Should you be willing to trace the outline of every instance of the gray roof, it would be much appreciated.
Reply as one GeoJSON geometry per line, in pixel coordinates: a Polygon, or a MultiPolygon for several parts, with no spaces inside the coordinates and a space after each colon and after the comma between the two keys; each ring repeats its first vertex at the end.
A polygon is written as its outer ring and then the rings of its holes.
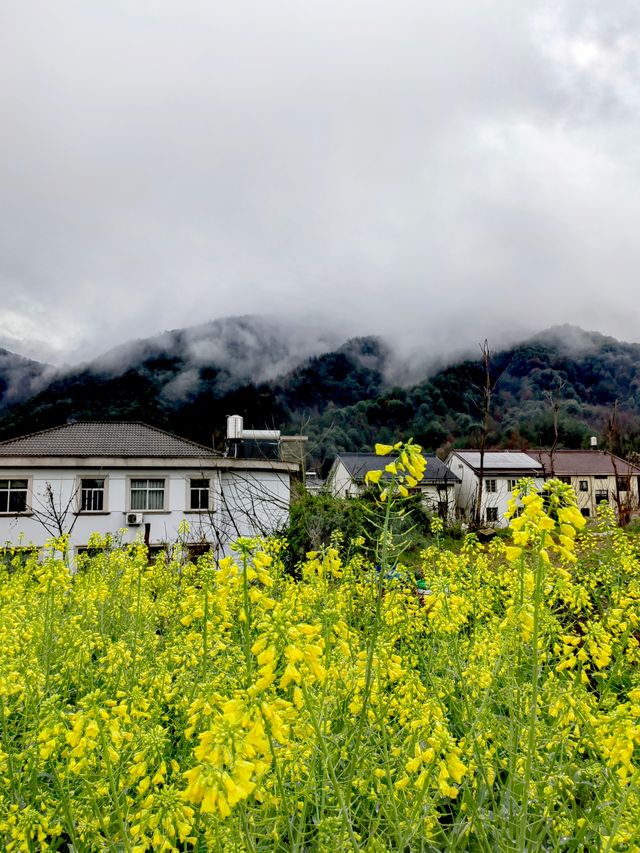
{"type": "Polygon", "coordinates": [[[551,462],[551,455],[549,451],[541,450],[529,450],[528,454],[537,461],[541,462],[547,475],[551,475],[552,469],[555,476],[585,475],[584,476],[598,475],[619,476],[640,475],[640,467],[618,457],[606,451],[598,450],[555,450],[553,457],[553,466],[551,462]]]}
{"type": "Polygon", "coordinates": [[[174,435],[141,422],[86,421],[67,424],[6,441],[0,443],[0,457],[19,456],[102,457],[183,457],[200,458],[209,456],[216,457],[220,455],[211,448],[174,435]]]}
{"type": "MultiPolygon", "coordinates": [[[[537,473],[542,474],[542,466],[539,461],[532,458],[524,451],[485,451],[484,456],[484,473],[494,472],[503,474],[525,472],[535,475],[537,473]]],[[[476,471],[480,469],[480,450],[455,450],[451,452],[476,471]]]]}
{"type": "MultiPolygon", "coordinates": [[[[396,455],[380,456],[374,453],[341,453],[337,457],[345,467],[352,478],[356,481],[363,481],[367,472],[374,470],[384,470],[386,465],[397,460],[396,455]]],[[[455,483],[461,480],[434,454],[425,453],[423,456],[427,463],[424,475],[421,481],[422,484],[445,482],[455,483]]]]}

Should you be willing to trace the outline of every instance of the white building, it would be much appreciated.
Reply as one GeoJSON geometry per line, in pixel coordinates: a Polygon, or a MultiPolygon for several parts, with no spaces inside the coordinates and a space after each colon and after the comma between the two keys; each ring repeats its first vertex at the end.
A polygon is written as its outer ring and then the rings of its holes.
{"type": "MultiPolygon", "coordinates": [[[[508,523],[504,516],[507,510],[509,498],[517,482],[524,477],[533,478],[536,489],[541,488],[544,480],[544,471],[541,463],[522,451],[485,451],[482,469],[482,489],[480,511],[480,523],[495,527],[505,527],[508,523]]],[[[462,521],[473,522],[480,492],[481,462],[481,455],[479,450],[453,450],[445,461],[448,468],[458,476],[460,483],[456,487],[455,499],[458,516],[462,521]]]]}
{"type": "Polygon", "coordinates": [[[119,422],[77,422],[0,443],[0,543],[41,546],[51,536],[69,532],[72,547],[77,551],[86,547],[91,533],[115,533],[122,530],[125,543],[142,538],[153,551],[176,541],[182,520],[190,522],[187,543],[195,552],[212,547],[221,555],[238,536],[265,535],[285,526],[289,518],[290,478],[299,471],[299,464],[274,458],[244,458],[242,451],[231,458],[214,450],[141,423],[119,422]]]}
{"type": "Polygon", "coordinates": [[[595,517],[598,505],[604,502],[610,505],[616,512],[621,523],[626,523],[633,517],[637,517],[640,512],[640,467],[610,453],[593,448],[589,450],[555,450],[552,455],[550,451],[540,450],[527,451],[528,455],[541,464],[546,478],[556,478],[572,486],[576,494],[578,506],[585,517],[595,517]]]}
{"type": "MultiPolygon", "coordinates": [[[[326,485],[330,492],[336,497],[352,497],[361,494],[365,488],[365,476],[369,470],[384,470],[386,465],[397,460],[397,456],[380,456],[374,453],[341,453],[336,458],[327,476],[326,485]]],[[[422,500],[427,510],[450,522],[454,520],[455,508],[455,488],[460,482],[458,476],[433,454],[423,454],[426,462],[426,466],[423,478],[412,491],[421,495],[422,500]]]]}

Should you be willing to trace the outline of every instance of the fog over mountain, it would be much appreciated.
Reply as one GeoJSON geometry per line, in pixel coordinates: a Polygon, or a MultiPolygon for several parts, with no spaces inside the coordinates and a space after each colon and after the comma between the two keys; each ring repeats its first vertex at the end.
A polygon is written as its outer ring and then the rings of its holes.
{"type": "MultiPolygon", "coordinates": [[[[406,359],[386,341],[373,335],[336,341],[315,327],[303,335],[274,318],[242,316],[169,332],[112,349],[99,359],[57,372],[7,353],[0,357],[0,438],[8,438],[74,420],[140,420],[206,444],[222,447],[226,414],[242,414],[247,425],[307,433],[310,463],[323,473],[338,451],[370,449],[376,441],[391,441],[410,436],[430,450],[478,444],[484,378],[478,348],[467,358],[443,364],[406,359]]],[[[498,447],[546,446],[557,437],[560,447],[581,447],[597,434],[608,448],[627,455],[640,453],[640,344],[623,343],[602,334],[564,325],[554,327],[506,348],[492,347],[491,370],[494,386],[488,443],[498,447]],[[552,402],[558,406],[556,424],[552,411],[552,402]]]]}
{"type": "MultiPolygon", "coordinates": [[[[190,328],[171,330],[143,340],[130,341],[104,353],[90,363],[91,370],[98,374],[117,375],[124,372],[134,364],[169,355],[183,362],[185,375],[207,366],[215,365],[239,383],[248,381],[258,383],[273,379],[289,371],[310,356],[336,348],[345,340],[335,329],[323,328],[317,324],[295,322],[268,316],[244,316],[219,319],[190,328]]],[[[189,382],[185,377],[184,386],[187,390],[189,382]]]]}
{"type": "Polygon", "coordinates": [[[33,396],[42,390],[56,376],[57,371],[49,365],[26,359],[4,349],[0,349],[0,411],[4,408],[33,396]]]}
{"type": "MultiPolygon", "coordinates": [[[[246,315],[218,319],[192,327],[169,330],[145,339],[135,339],[108,350],[91,361],[57,367],[30,360],[0,349],[0,408],[29,399],[53,382],[66,383],[85,377],[96,383],[112,381],[134,370],[150,377],[161,390],[162,398],[171,405],[192,399],[213,382],[218,397],[242,386],[279,382],[315,357],[337,352],[345,354],[359,368],[376,371],[386,386],[408,386],[419,382],[457,362],[478,360],[481,341],[465,347],[462,341],[451,342],[448,356],[425,340],[420,344],[375,336],[349,338],[346,332],[339,334],[336,328],[324,327],[319,323],[302,323],[273,316],[246,315]]],[[[533,342],[539,342],[573,358],[583,358],[609,344],[615,347],[633,347],[603,335],[566,324],[552,327],[527,339],[533,342]]],[[[515,342],[504,336],[488,341],[492,351],[499,352],[515,342]]]]}

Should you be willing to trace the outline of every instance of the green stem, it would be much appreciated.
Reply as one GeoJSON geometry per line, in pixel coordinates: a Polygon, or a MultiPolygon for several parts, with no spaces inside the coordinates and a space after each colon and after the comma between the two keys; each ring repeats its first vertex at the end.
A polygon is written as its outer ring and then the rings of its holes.
{"type": "Polygon", "coordinates": [[[389,489],[384,520],[382,527],[382,549],[380,563],[380,571],[377,579],[375,611],[374,620],[368,644],[362,705],[354,737],[354,742],[349,746],[352,756],[348,771],[348,790],[350,794],[359,756],[359,749],[368,712],[370,696],[373,682],[373,659],[378,637],[381,620],[381,609],[384,579],[388,567],[389,549],[388,544],[393,497],[395,490],[395,480],[394,478],[388,488],[389,489]]]}
{"type": "MultiPolygon", "coordinates": [[[[534,573],[534,607],[532,637],[532,657],[531,698],[529,710],[529,723],[525,764],[525,770],[522,797],[522,806],[518,830],[517,843],[517,850],[524,853],[526,846],[527,825],[532,769],[536,746],[537,732],[537,709],[540,669],[540,664],[538,644],[540,629],[540,604],[541,592],[543,587],[544,561],[538,552],[534,573]]],[[[539,547],[543,550],[545,542],[544,533],[539,547]]]]}
{"type": "Polygon", "coordinates": [[[141,602],[141,576],[142,572],[140,566],[138,568],[137,591],[136,614],[135,618],[134,633],[132,660],[132,683],[135,684],[136,678],[138,647],[138,634],[140,618],[141,602]]]}
{"type": "Polygon", "coordinates": [[[243,641],[246,670],[246,689],[250,687],[252,681],[253,667],[253,657],[251,653],[251,630],[250,609],[248,571],[247,551],[243,551],[243,608],[244,612],[243,631],[243,641]]]}
{"type": "Polygon", "coordinates": [[[208,571],[205,567],[202,572],[203,580],[204,606],[203,640],[202,681],[206,682],[208,663],[208,631],[209,613],[208,580],[208,571]]]}
{"type": "Polygon", "coordinates": [[[122,812],[120,798],[118,794],[116,782],[105,736],[102,721],[98,709],[94,705],[94,714],[99,730],[102,749],[102,754],[107,768],[107,772],[111,796],[118,825],[122,834],[122,843],[126,852],[130,853],[131,847],[127,829],[122,812]]]}
{"type": "MultiPolygon", "coordinates": [[[[318,745],[322,754],[326,767],[336,795],[346,830],[352,847],[355,853],[359,853],[360,847],[353,831],[349,814],[349,805],[345,798],[344,793],[338,781],[329,752],[326,745],[324,735],[317,719],[313,711],[313,704],[310,699],[304,682],[301,686],[305,704],[307,710],[316,736],[318,745]]],[[[352,787],[349,785],[348,790],[352,787]]]]}

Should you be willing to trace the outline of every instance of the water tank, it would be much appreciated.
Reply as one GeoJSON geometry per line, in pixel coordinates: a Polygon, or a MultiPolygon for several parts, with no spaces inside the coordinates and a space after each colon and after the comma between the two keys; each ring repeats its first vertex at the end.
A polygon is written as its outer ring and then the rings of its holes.
{"type": "Polygon", "coordinates": [[[232,440],[241,440],[243,436],[243,417],[238,415],[227,416],[227,439],[232,440]]]}
{"type": "MultiPolygon", "coordinates": [[[[258,430],[254,429],[248,430],[244,430],[241,425],[240,435],[238,437],[248,440],[263,441],[278,441],[280,438],[280,430],[258,430]]],[[[242,423],[242,418],[240,418],[240,419],[242,423]]]]}

